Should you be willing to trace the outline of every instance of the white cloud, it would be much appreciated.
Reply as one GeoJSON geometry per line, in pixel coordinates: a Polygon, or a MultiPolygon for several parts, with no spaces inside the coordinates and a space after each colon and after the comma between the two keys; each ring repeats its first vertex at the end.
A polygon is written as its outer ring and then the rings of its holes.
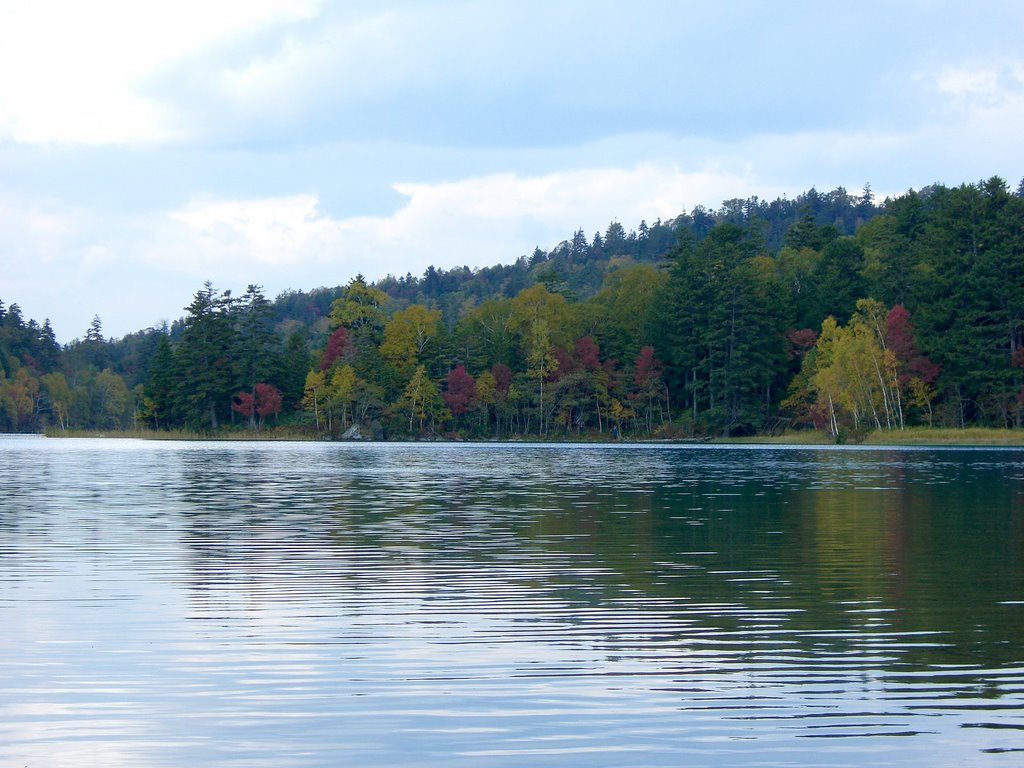
{"type": "Polygon", "coordinates": [[[11,200],[0,200],[0,231],[4,245],[3,258],[10,263],[5,265],[11,270],[28,269],[32,263],[44,265],[54,259],[61,251],[68,238],[77,230],[76,216],[65,207],[52,208],[37,204],[26,204],[11,200]]]}
{"type": "Polygon", "coordinates": [[[1018,134],[1024,119],[1024,66],[1015,32],[1021,11],[1009,2],[982,15],[967,7],[885,9],[892,23],[875,30],[862,8],[837,24],[831,11],[788,10],[751,27],[740,10],[696,9],[677,3],[471,3],[463,1],[183,0],[172,4],[118,0],[0,0],[0,299],[20,302],[30,317],[52,316],[59,335],[81,332],[98,311],[113,335],[179,316],[190,294],[208,278],[224,289],[260,282],[268,291],[339,284],[361,271],[371,278],[457,265],[486,266],[553,245],[581,227],[589,238],[614,218],[628,228],[732,197],[766,198],[843,185],[855,192],[867,181],[881,197],[937,181],[954,184],[998,174],[1018,180],[1024,169],[1018,134]],[[809,60],[853,61],[868,31],[893,56],[860,58],[854,67],[807,69],[809,60]],[[813,42],[810,49],[774,45],[794,29],[813,42]],[[711,59],[719,63],[712,78],[694,76],[711,59]],[[645,26],[645,35],[622,35],[622,29],[645,26]],[[779,71],[801,71],[802,77],[778,80],[779,71]]]}
{"type": "Polygon", "coordinates": [[[94,144],[161,141],[174,137],[173,121],[165,107],[145,93],[146,79],[169,65],[207,47],[262,30],[270,25],[309,17],[320,3],[285,0],[236,0],[214,3],[190,0],[170,4],[134,2],[130,0],[99,0],[87,3],[57,0],[10,1],[0,4],[0,136],[28,143],[60,142],[94,144]]]}
{"type": "MultiPolygon", "coordinates": [[[[420,274],[428,265],[481,267],[510,261],[539,247],[549,249],[581,228],[590,237],[616,219],[630,229],[642,220],[669,219],[700,204],[715,207],[724,199],[756,195],[764,199],[796,195],[813,186],[824,192],[842,184],[855,193],[868,181],[880,197],[937,181],[954,184],[996,174],[1018,178],[1020,158],[1006,157],[1005,148],[1014,145],[1013,129],[1024,117],[1012,98],[971,118],[902,133],[842,132],[755,136],[739,142],[682,139],[664,134],[620,136],[563,153],[506,153],[501,165],[511,168],[533,165],[533,172],[468,173],[463,178],[392,183],[401,201],[389,214],[356,217],[323,204],[315,182],[305,192],[247,198],[203,192],[172,211],[113,212],[83,203],[53,203],[49,197],[32,202],[11,194],[0,200],[2,300],[21,303],[28,317],[50,317],[61,339],[82,331],[97,312],[103,318],[108,335],[121,335],[165,319],[173,320],[205,279],[235,291],[250,283],[262,284],[269,296],[288,288],[302,289],[341,284],[359,272],[374,280],[388,274],[420,274]]],[[[462,156],[453,151],[439,166],[457,167],[462,156]]],[[[392,167],[403,167],[400,151],[392,167]]],[[[398,152],[384,145],[376,152],[398,152]]]]}
{"type": "Polygon", "coordinates": [[[254,200],[213,200],[195,201],[184,209],[169,214],[170,221],[182,224],[193,247],[183,258],[175,260],[175,267],[195,272],[217,261],[259,265],[273,268],[290,266],[313,258],[336,237],[333,232],[339,225],[323,216],[317,210],[318,200],[312,194],[254,200]]]}
{"type": "Polygon", "coordinates": [[[436,183],[399,183],[394,186],[407,202],[389,216],[333,218],[320,211],[315,194],[253,200],[197,200],[167,217],[174,227],[163,230],[160,243],[154,243],[148,259],[154,266],[163,263],[193,273],[261,271],[265,274],[300,271],[310,280],[302,288],[321,284],[314,274],[329,272],[342,282],[359,271],[374,279],[389,273],[422,272],[429,264],[485,266],[531,252],[534,246],[549,247],[581,227],[589,234],[604,229],[613,217],[633,227],[642,219],[671,218],[698,202],[733,196],[750,186],[750,179],[714,171],[686,173],[676,168],[641,165],[631,169],[589,169],[535,176],[521,176],[510,173],[436,183]]]}
{"type": "Polygon", "coordinates": [[[30,317],[51,317],[62,340],[82,330],[96,312],[103,318],[108,335],[121,335],[165,319],[176,319],[192,293],[208,278],[221,288],[239,289],[250,283],[262,284],[270,296],[288,288],[306,289],[343,283],[359,272],[374,280],[389,274],[421,273],[428,265],[481,267],[513,260],[538,246],[549,249],[580,227],[590,236],[616,218],[629,228],[643,219],[670,218],[696,203],[740,195],[751,188],[751,179],[721,171],[683,172],[679,168],[639,165],[631,169],[597,168],[529,176],[507,173],[444,182],[395,184],[405,203],[387,216],[333,217],[322,210],[315,194],[248,199],[198,198],[175,211],[130,217],[82,208],[8,203],[0,207],[0,228],[9,247],[0,260],[5,277],[2,300],[20,302],[30,317]],[[42,268],[52,279],[38,280],[42,268]]]}
{"type": "Polygon", "coordinates": [[[266,55],[247,60],[240,66],[225,66],[217,75],[217,81],[213,85],[219,95],[233,102],[248,114],[254,111],[280,118],[283,104],[295,109],[308,108],[310,100],[325,96],[325,81],[329,82],[330,98],[347,95],[364,97],[371,96],[387,82],[396,82],[416,73],[407,64],[399,41],[403,36],[396,26],[397,16],[393,13],[384,13],[344,23],[332,23],[305,38],[287,37],[279,48],[266,55]]]}
{"type": "MultiPolygon", "coordinates": [[[[670,165],[641,164],[631,168],[592,168],[528,177],[508,173],[437,184],[397,184],[396,189],[408,197],[409,203],[393,217],[393,224],[413,237],[425,232],[441,241],[465,238],[493,250],[495,243],[514,243],[518,254],[536,245],[549,246],[581,227],[588,233],[605,228],[613,217],[631,227],[642,219],[669,218],[706,199],[719,200],[750,184],[748,180],[728,172],[712,171],[687,172],[670,165]],[[533,243],[522,238],[530,233],[540,237],[533,243]],[[529,233],[523,231],[522,222],[530,222],[529,233]]],[[[484,257],[485,264],[495,260],[484,257]]]]}
{"type": "Polygon", "coordinates": [[[919,76],[918,80],[923,82],[942,98],[937,105],[939,109],[965,115],[970,119],[975,110],[1019,111],[1024,103],[1024,60],[1006,59],[944,67],[937,72],[919,76]]]}
{"type": "MultiPolygon", "coordinates": [[[[658,1],[625,8],[618,4],[545,4],[453,2],[325,3],[321,0],[183,0],[174,4],[107,0],[85,3],[62,0],[0,0],[0,137],[31,143],[131,143],[300,144],[309,141],[387,136],[413,142],[477,146],[568,145],[617,131],[668,130],[713,136],[749,134],[760,123],[768,130],[840,128],[885,119],[890,127],[923,115],[902,74],[929,64],[912,39],[888,57],[898,78],[872,60],[862,60],[847,81],[808,70],[795,90],[770,74],[793,67],[788,48],[771,48],[776,64],[751,68],[743,53],[758,50],[793,22],[819,26],[829,14],[787,10],[758,25],[735,26],[743,11],[715,9],[707,12],[658,1]],[[715,78],[693,77],[691,73],[719,53],[715,78]],[[621,28],[648,23],[645,36],[622,36],[621,28]]],[[[1003,65],[1003,72],[957,65],[929,79],[934,91],[949,96],[994,94],[1020,75],[1020,64],[1003,65]]],[[[986,30],[985,15],[961,10],[947,22],[897,8],[889,36],[906,37],[902,30],[967,29],[969,21],[986,30]]],[[[815,42],[811,51],[848,57],[859,39],[858,28],[830,23],[803,36],[815,42]]],[[[1009,23],[985,38],[985,50],[999,51],[1009,23]]]]}

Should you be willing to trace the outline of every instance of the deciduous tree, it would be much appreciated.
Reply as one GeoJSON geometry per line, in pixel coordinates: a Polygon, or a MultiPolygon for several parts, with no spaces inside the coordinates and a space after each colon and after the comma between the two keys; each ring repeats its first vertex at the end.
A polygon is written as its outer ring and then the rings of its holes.
{"type": "Polygon", "coordinates": [[[305,411],[313,413],[317,431],[319,432],[320,428],[320,417],[324,394],[325,380],[325,375],[323,371],[317,370],[310,370],[307,374],[304,389],[302,404],[305,411]]]}
{"type": "Polygon", "coordinates": [[[454,417],[460,417],[472,408],[477,396],[477,385],[473,377],[468,373],[463,365],[458,365],[446,376],[446,389],[443,395],[444,402],[454,417]]]}
{"type": "Polygon", "coordinates": [[[413,304],[405,309],[395,313],[384,329],[384,339],[380,349],[381,355],[387,360],[401,369],[412,369],[419,364],[428,345],[441,331],[441,310],[433,310],[418,304],[413,304]]]}

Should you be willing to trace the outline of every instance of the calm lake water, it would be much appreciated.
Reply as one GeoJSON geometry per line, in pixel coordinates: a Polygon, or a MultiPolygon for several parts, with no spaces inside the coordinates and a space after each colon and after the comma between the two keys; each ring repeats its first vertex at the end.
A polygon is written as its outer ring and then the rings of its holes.
{"type": "Polygon", "coordinates": [[[1024,452],[1014,450],[834,449],[691,446],[537,446],[167,442],[0,437],[0,765],[9,766],[704,766],[1014,766],[1024,764],[1024,452]]]}

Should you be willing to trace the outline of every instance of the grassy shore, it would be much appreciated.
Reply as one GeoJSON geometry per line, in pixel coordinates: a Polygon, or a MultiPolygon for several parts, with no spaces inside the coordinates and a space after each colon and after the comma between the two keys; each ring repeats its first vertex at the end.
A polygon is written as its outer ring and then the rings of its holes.
{"type": "MultiPolygon", "coordinates": [[[[859,439],[852,437],[845,440],[846,444],[876,445],[967,446],[1024,446],[1024,430],[984,428],[944,428],[912,427],[904,430],[877,430],[866,434],[859,439]]],[[[158,440],[287,441],[313,441],[324,439],[305,430],[278,428],[255,431],[236,429],[222,431],[214,434],[183,430],[164,431],[142,430],[107,431],[69,430],[65,431],[48,429],[46,437],[123,438],[158,440]]],[[[729,438],[714,438],[711,443],[789,445],[832,445],[837,442],[830,433],[820,430],[798,430],[776,435],[759,435],[729,438]]],[[[572,442],[611,442],[611,440],[583,440],[572,442]]],[[[643,439],[629,442],[645,442],[643,439]]]]}
{"type": "Polygon", "coordinates": [[[738,437],[716,438],[711,442],[718,443],[789,445],[828,445],[835,444],[835,439],[827,432],[820,430],[800,430],[771,435],[757,435],[738,437]]]}
{"type": "Polygon", "coordinates": [[[939,445],[994,446],[1024,446],[1024,430],[1016,430],[974,427],[961,429],[950,428],[910,427],[904,430],[879,430],[869,433],[862,442],[866,445],[939,445]]]}
{"type": "MultiPolygon", "coordinates": [[[[953,428],[910,427],[903,430],[876,430],[868,433],[859,438],[851,437],[845,440],[845,444],[876,445],[966,446],[1024,446],[1024,430],[1014,430],[976,427],[963,429],[953,428]]],[[[719,438],[712,441],[718,443],[762,444],[779,445],[831,445],[837,442],[829,432],[818,430],[799,430],[777,435],[759,435],[737,438],[719,438]]]]}

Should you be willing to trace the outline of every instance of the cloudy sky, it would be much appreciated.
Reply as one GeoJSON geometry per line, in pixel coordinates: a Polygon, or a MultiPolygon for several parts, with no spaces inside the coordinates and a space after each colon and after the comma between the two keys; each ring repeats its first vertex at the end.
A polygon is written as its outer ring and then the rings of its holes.
{"type": "Polygon", "coordinates": [[[1024,174],[1021,128],[1024,123],[1024,2],[734,2],[522,0],[381,2],[297,0],[91,0],[0,0],[0,301],[20,304],[26,318],[50,318],[61,342],[82,336],[96,313],[112,337],[178,318],[203,281],[238,292],[256,282],[272,297],[284,290],[343,284],[355,275],[420,274],[428,266],[486,266],[554,245],[580,227],[590,235],[616,219],[627,228],[735,197],[796,195],[808,189],[872,188],[882,196],[937,182],[954,185],[1000,174],[1015,186],[1024,174]]]}

